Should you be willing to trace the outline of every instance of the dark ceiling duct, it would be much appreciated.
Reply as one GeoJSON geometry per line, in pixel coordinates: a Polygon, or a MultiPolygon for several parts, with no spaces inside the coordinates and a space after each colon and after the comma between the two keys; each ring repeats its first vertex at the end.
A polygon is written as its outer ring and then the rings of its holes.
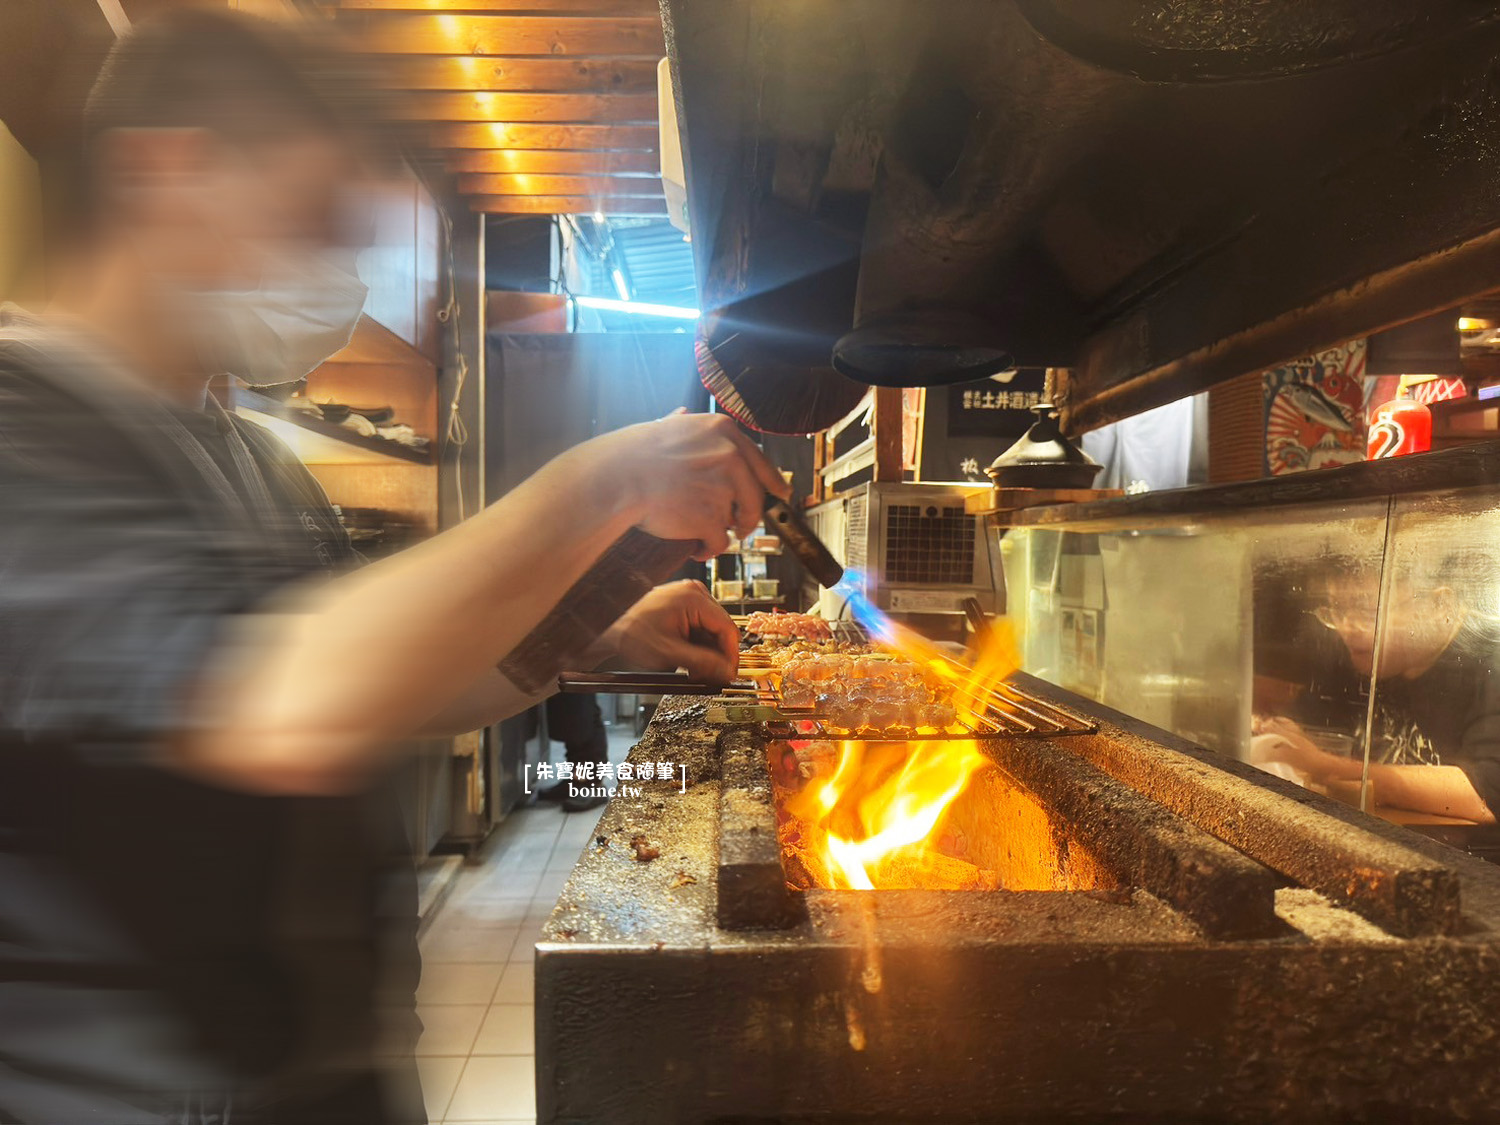
{"type": "Polygon", "coordinates": [[[830,364],[870,382],[914,385],[952,380],[993,363],[1072,369],[1060,403],[1070,430],[1088,428],[1345,340],[1454,306],[1500,284],[1500,71],[1500,3],[1442,0],[1416,5],[1395,0],[861,0],[664,0],[688,169],[695,259],[704,309],[734,310],[747,369],[776,352],[779,324],[763,318],[772,291],[788,286],[796,306],[814,302],[830,350],[804,369],[825,376],[830,364]],[[857,285],[819,302],[808,281],[828,273],[833,246],[850,256],[857,285]],[[943,324],[964,329],[943,341],[943,324]]]}
{"type": "Polygon", "coordinates": [[[704,384],[727,411],[752,428],[770,433],[801,434],[825,428],[847,415],[865,395],[867,388],[837,372],[831,362],[835,342],[851,319],[858,275],[857,247],[846,238],[826,236],[805,219],[787,214],[781,203],[770,202],[762,226],[766,239],[753,249],[754,260],[801,261],[804,267],[773,277],[769,267],[759,267],[757,288],[716,304],[706,302],[700,331],[699,370],[704,384]]]}
{"type": "Polygon", "coordinates": [[[1110,0],[1017,0],[1018,9],[1043,39],[1089,64],[1152,82],[1175,83],[1258,80],[1287,76],[1404,50],[1422,39],[1467,25],[1477,27],[1493,17],[1486,5],[1462,0],[1430,0],[1416,5],[1405,0],[1221,0],[1213,2],[1143,4],[1110,0]]]}
{"type": "Polygon", "coordinates": [[[1365,374],[1370,376],[1412,374],[1460,376],[1464,374],[1460,350],[1459,309],[1453,308],[1372,334],[1367,341],[1365,374]]]}
{"type": "Polygon", "coordinates": [[[833,349],[832,364],[836,370],[863,383],[884,386],[934,385],[979,380],[1011,369],[1016,365],[1011,354],[993,343],[993,333],[986,324],[969,315],[942,308],[932,309],[915,308],[864,323],[838,340],[833,349]]]}
{"type": "Polygon", "coordinates": [[[700,327],[697,351],[700,378],[722,407],[745,425],[767,433],[800,434],[828,427],[848,414],[866,394],[867,387],[840,374],[830,364],[835,328],[852,309],[856,262],[851,260],[706,313],[700,327]]]}

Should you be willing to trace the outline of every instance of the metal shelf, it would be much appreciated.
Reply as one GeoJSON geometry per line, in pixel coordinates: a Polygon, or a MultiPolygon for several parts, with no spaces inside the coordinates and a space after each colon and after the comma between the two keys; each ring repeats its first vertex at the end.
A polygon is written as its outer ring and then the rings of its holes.
{"type": "Polygon", "coordinates": [[[330,422],[244,387],[235,387],[231,399],[235,412],[266,426],[288,443],[304,462],[311,464],[364,463],[392,460],[422,465],[434,464],[431,450],[417,450],[388,439],[358,434],[339,424],[330,422]]]}

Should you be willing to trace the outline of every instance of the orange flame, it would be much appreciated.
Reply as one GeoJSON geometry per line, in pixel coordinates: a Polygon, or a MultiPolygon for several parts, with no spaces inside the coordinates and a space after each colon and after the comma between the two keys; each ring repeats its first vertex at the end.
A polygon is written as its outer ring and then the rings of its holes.
{"type": "MultiPolygon", "coordinates": [[[[803,851],[813,860],[823,885],[836,889],[978,889],[997,885],[991,876],[952,853],[952,843],[944,841],[945,816],[975,776],[992,764],[973,740],[938,739],[903,742],[841,741],[835,770],[826,780],[816,780],[787,800],[787,810],[799,823],[803,851]]],[[[930,641],[895,625],[887,645],[906,658],[925,665],[952,687],[952,699],[961,719],[970,724],[984,712],[990,691],[1015,669],[1017,662],[1013,636],[1003,622],[993,628],[972,669],[963,668],[930,641]]]]}

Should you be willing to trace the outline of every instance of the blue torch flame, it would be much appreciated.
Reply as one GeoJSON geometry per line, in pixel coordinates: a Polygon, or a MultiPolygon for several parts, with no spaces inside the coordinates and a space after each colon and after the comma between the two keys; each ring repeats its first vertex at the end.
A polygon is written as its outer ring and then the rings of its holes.
{"type": "Polygon", "coordinates": [[[833,590],[834,594],[845,599],[845,606],[854,619],[873,637],[888,644],[895,643],[897,636],[897,627],[890,617],[872,602],[863,589],[865,582],[863,573],[853,568],[846,568],[843,577],[833,590]]]}

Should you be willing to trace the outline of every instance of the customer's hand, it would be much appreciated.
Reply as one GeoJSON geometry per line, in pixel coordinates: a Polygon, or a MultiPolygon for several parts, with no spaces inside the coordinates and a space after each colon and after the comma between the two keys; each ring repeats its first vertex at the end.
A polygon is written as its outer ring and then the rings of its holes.
{"type": "Polygon", "coordinates": [[[642,598],[607,631],[602,639],[605,650],[642,670],[657,671],[684,668],[697,680],[721,685],[732,680],[738,670],[739,634],[731,618],[700,583],[685,580],[657,587],[642,598]]]}
{"type": "Polygon", "coordinates": [[[704,548],[695,555],[702,561],[721,553],[729,545],[728,528],[747,536],[761,521],[766,491],[784,499],[790,491],[777,470],[727,416],[678,413],[659,420],[622,429],[590,441],[573,451],[586,460],[586,476],[595,486],[616,497],[638,526],[661,539],[699,540],[704,548]]]}

